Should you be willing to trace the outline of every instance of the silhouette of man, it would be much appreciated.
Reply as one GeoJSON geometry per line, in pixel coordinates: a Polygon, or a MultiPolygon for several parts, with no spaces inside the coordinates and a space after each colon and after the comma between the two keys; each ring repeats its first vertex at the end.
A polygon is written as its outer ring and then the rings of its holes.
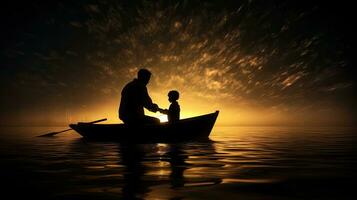
{"type": "Polygon", "coordinates": [[[151,124],[160,123],[159,119],[152,117],[144,115],[144,108],[148,109],[148,110],[156,113],[158,109],[158,105],[153,103],[148,93],[146,86],[150,82],[151,72],[146,69],[140,69],[137,74],[137,78],[127,84],[123,89],[121,93],[121,100],[119,110],[119,118],[126,124],[151,124]]]}

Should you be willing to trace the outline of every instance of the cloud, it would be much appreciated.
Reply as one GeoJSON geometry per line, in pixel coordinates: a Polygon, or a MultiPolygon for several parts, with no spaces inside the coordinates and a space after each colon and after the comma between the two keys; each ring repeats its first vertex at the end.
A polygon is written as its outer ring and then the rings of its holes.
{"type": "MultiPolygon", "coordinates": [[[[315,102],[329,101],[341,105],[353,96],[350,91],[340,97],[331,97],[330,93],[342,90],[351,91],[355,85],[353,73],[346,55],[343,39],[329,36],[337,30],[326,33],[328,23],[317,23],[318,8],[307,8],[303,11],[291,8],[289,3],[278,6],[264,7],[254,1],[239,3],[234,8],[221,4],[213,9],[206,3],[196,5],[190,1],[172,4],[158,1],[138,5],[132,4],[128,7],[120,1],[116,2],[99,2],[80,6],[83,16],[80,20],[74,16],[64,23],[70,35],[54,35],[60,39],[55,41],[52,37],[28,37],[23,37],[32,41],[35,45],[22,49],[24,45],[17,47],[13,54],[34,61],[29,65],[21,63],[17,66],[23,67],[26,75],[17,79],[21,83],[28,84],[29,91],[39,85],[48,88],[66,87],[66,93],[75,93],[78,102],[84,99],[98,99],[98,92],[107,98],[113,98],[126,83],[136,77],[137,70],[144,67],[153,71],[152,81],[149,86],[152,92],[166,95],[167,90],[176,89],[185,94],[185,98],[207,100],[202,102],[217,102],[234,107],[238,104],[254,107],[276,107],[283,108],[303,105],[310,101],[315,102]],[[307,32],[306,27],[315,27],[307,32]],[[281,12],[290,7],[289,12],[281,12]],[[41,38],[41,42],[33,41],[41,38]],[[42,48],[41,44],[45,44],[46,48],[42,48]],[[28,77],[33,73],[33,79],[28,77]],[[86,94],[82,99],[82,92],[86,94]]],[[[24,40],[24,44],[30,44],[30,41],[24,40]]],[[[6,74],[12,70],[8,66],[6,74]]],[[[56,22],[64,21],[56,18],[56,22]]]]}
{"type": "Polygon", "coordinates": [[[281,82],[282,86],[282,89],[284,89],[291,86],[295,83],[301,78],[305,75],[304,74],[303,72],[300,72],[290,75],[281,82]]]}

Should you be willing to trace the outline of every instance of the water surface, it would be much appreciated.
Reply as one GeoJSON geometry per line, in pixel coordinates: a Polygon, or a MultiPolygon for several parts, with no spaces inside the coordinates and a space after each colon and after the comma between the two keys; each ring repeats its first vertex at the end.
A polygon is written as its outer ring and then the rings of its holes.
{"type": "Polygon", "coordinates": [[[126,145],[113,142],[92,142],[84,140],[74,132],[63,133],[55,137],[47,138],[39,138],[34,136],[48,132],[64,129],[67,127],[2,127],[0,131],[0,147],[1,165],[0,178],[4,199],[13,199],[19,197],[30,197],[48,199],[349,199],[354,196],[353,187],[356,164],[356,154],[353,150],[357,137],[356,128],[327,128],[315,127],[311,128],[291,127],[216,127],[211,134],[211,142],[194,142],[174,144],[148,144],[126,145]]]}

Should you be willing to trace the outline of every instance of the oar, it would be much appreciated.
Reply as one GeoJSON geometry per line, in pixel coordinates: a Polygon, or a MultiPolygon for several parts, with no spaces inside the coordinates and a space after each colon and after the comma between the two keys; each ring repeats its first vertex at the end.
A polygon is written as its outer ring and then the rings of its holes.
{"type": "MultiPolygon", "coordinates": [[[[57,134],[62,133],[73,129],[71,127],[70,129],[62,130],[63,131],[53,132],[37,136],[38,137],[44,137],[53,136],[57,134]]],[[[97,121],[88,122],[88,124],[92,124],[108,120],[105,118],[104,119],[96,120],[97,121]]]]}

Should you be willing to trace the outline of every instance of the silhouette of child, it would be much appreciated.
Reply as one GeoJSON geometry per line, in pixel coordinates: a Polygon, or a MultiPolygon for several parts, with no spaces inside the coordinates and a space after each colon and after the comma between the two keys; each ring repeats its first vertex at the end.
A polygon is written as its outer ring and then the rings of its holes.
{"type": "Polygon", "coordinates": [[[168,94],[169,99],[168,99],[171,104],[169,107],[169,109],[163,109],[159,108],[159,111],[164,114],[166,114],[168,115],[168,119],[169,123],[170,123],[174,122],[179,121],[180,117],[180,107],[177,101],[179,98],[179,92],[175,90],[170,90],[168,94]]]}

